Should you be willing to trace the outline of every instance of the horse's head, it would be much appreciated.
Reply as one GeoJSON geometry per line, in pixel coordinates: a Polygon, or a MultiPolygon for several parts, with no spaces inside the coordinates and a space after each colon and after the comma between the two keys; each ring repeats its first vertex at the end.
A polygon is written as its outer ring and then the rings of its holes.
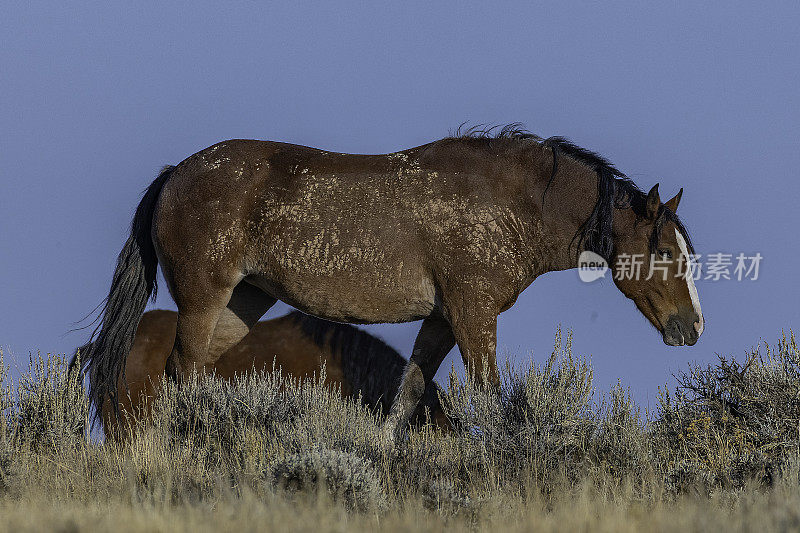
{"type": "Polygon", "coordinates": [[[657,184],[650,190],[642,209],[615,227],[615,248],[613,260],[614,279],[617,286],[661,333],[665,344],[673,346],[694,345],[704,330],[704,322],[690,264],[693,251],[675,214],[682,192],[664,204],[660,202],[657,184]]]}

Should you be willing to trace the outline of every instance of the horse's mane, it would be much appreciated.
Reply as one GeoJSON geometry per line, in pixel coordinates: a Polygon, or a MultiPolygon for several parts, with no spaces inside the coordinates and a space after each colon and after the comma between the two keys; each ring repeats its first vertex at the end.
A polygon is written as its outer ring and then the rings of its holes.
{"type": "MultiPolygon", "coordinates": [[[[407,362],[399,353],[379,338],[348,324],[329,321],[308,315],[298,311],[294,311],[287,316],[299,326],[305,335],[320,348],[330,350],[341,357],[341,365],[345,380],[351,384],[354,393],[360,393],[365,403],[373,406],[380,405],[384,415],[388,413],[398,389],[404,368],[407,362]]],[[[427,386],[420,405],[433,408],[439,408],[438,385],[427,386]]]]}
{"type": "MultiPolygon", "coordinates": [[[[502,126],[475,126],[462,130],[464,123],[451,135],[441,141],[459,141],[477,143],[489,148],[495,147],[498,141],[514,143],[534,141],[552,150],[553,160],[551,176],[543,194],[543,198],[556,175],[559,155],[566,156],[592,169],[598,175],[598,199],[591,214],[579,229],[572,241],[577,241],[577,251],[583,249],[593,251],[610,261],[613,254],[614,246],[612,228],[614,208],[632,208],[636,215],[644,217],[646,210],[646,194],[629,178],[604,157],[592,151],[577,145],[565,138],[558,136],[543,138],[527,130],[519,123],[512,123],[502,126]]],[[[649,243],[650,252],[655,253],[664,224],[669,221],[674,223],[685,239],[689,252],[693,254],[694,250],[691,239],[686,228],[678,216],[668,208],[662,204],[659,209],[649,243]]]]}

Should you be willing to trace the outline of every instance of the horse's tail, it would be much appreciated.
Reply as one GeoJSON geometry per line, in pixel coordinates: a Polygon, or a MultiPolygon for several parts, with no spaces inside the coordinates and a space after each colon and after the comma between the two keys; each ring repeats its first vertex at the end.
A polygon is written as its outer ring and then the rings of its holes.
{"type": "Polygon", "coordinates": [[[157,288],[156,278],[158,262],[151,235],[153,213],[161,190],[175,167],[166,165],[146,190],[133,218],[130,234],[118,257],[109,293],[102,306],[102,319],[92,335],[92,340],[80,352],[81,363],[89,374],[89,398],[95,409],[95,417],[99,418],[104,400],[110,400],[113,405],[118,405],[117,384],[124,371],[127,357],[132,347],[138,323],[144,311],[149,297],[155,299],[157,288]]]}

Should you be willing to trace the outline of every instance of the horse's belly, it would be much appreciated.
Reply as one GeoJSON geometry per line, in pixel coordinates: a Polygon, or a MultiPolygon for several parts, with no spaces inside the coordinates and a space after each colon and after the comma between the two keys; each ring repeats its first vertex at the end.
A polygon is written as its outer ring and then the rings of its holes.
{"type": "Polygon", "coordinates": [[[353,273],[334,277],[318,276],[280,276],[276,279],[265,276],[249,276],[246,280],[273,296],[306,313],[331,320],[356,323],[406,322],[422,319],[430,315],[435,307],[435,290],[433,282],[426,277],[402,280],[398,278],[360,275],[353,273]]]}

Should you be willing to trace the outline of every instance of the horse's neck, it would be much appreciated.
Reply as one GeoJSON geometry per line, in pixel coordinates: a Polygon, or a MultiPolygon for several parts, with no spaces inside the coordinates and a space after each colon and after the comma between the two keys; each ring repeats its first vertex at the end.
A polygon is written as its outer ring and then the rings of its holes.
{"type": "Polygon", "coordinates": [[[585,221],[590,217],[598,198],[597,183],[597,175],[586,167],[564,156],[560,156],[556,176],[551,180],[551,173],[539,177],[541,193],[537,199],[540,203],[540,211],[544,229],[551,244],[549,261],[545,271],[555,271],[576,268],[578,256],[581,251],[576,237],[585,221]]]}

